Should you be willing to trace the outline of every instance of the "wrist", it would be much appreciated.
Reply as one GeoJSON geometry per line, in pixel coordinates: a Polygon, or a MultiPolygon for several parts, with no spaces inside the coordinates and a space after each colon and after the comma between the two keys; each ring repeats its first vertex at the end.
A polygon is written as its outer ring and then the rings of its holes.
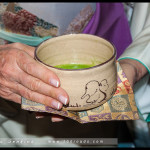
{"type": "Polygon", "coordinates": [[[119,60],[119,62],[121,66],[129,81],[132,87],[133,87],[133,85],[137,82],[148,73],[147,69],[138,61],[131,59],[122,59],[124,60],[119,60]]]}

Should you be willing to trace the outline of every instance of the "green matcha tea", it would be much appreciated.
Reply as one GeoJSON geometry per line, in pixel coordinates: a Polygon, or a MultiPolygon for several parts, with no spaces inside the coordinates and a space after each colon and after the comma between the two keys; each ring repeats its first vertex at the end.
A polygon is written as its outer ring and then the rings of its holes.
{"type": "Polygon", "coordinates": [[[89,68],[95,66],[93,64],[89,65],[91,64],[61,64],[63,65],[58,65],[54,66],[57,68],[66,69],[80,69],[89,68]]]}

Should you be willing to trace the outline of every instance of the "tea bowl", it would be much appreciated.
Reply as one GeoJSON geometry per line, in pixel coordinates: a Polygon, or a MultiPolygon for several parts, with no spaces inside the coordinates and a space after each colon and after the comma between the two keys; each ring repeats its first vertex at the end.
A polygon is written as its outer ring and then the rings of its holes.
{"type": "Polygon", "coordinates": [[[35,57],[36,61],[45,66],[52,71],[56,73],[60,80],[61,84],[60,86],[68,93],[69,97],[69,103],[67,106],[63,106],[67,110],[79,111],[91,109],[99,106],[103,104],[109,100],[114,94],[116,90],[117,86],[117,78],[116,55],[116,50],[113,44],[106,40],[100,37],[94,35],[86,34],[70,34],[54,37],[43,42],[35,49],[35,57]],[[63,67],[66,65],[79,66],[76,68],[68,68],[63,67]],[[81,66],[87,66],[82,68],[81,66]]]}

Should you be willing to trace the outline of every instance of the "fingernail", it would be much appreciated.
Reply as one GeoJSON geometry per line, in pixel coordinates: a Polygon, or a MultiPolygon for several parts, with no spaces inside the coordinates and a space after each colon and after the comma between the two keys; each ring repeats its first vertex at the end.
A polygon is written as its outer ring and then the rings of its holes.
{"type": "Polygon", "coordinates": [[[36,119],[44,118],[44,116],[36,116],[36,119]]]}
{"type": "Polygon", "coordinates": [[[68,101],[67,97],[65,97],[61,95],[57,98],[65,105],[66,105],[68,101]]]}
{"type": "Polygon", "coordinates": [[[59,122],[65,120],[61,118],[51,118],[51,121],[54,122],[59,122]]]}
{"type": "Polygon", "coordinates": [[[61,104],[59,102],[53,101],[52,103],[53,107],[54,107],[59,110],[61,108],[61,104]]]}
{"type": "Polygon", "coordinates": [[[51,79],[50,82],[53,86],[58,87],[59,86],[59,82],[57,80],[53,79],[51,79]]]}

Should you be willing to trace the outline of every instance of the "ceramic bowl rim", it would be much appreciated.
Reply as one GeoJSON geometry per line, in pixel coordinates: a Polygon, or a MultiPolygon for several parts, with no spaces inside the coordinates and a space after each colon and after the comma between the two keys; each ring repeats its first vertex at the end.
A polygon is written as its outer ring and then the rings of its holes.
{"type": "Polygon", "coordinates": [[[56,36],[52,38],[47,39],[42,42],[35,48],[34,55],[34,59],[38,60],[39,62],[47,66],[58,70],[67,71],[83,71],[88,70],[102,66],[109,62],[115,57],[116,57],[117,51],[116,53],[116,48],[113,43],[109,41],[104,38],[94,35],[81,33],[79,34],[70,34],[58,36],[56,36]],[[114,53],[111,58],[110,58],[106,61],[102,63],[95,65],[91,67],[79,69],[67,69],[59,68],[49,65],[45,63],[39,59],[36,53],[39,47],[45,42],[52,39],[57,38],[64,36],[69,36],[71,35],[82,35],[80,36],[84,35],[84,36],[86,35],[99,38],[102,39],[110,44],[114,49],[114,53]]]}

